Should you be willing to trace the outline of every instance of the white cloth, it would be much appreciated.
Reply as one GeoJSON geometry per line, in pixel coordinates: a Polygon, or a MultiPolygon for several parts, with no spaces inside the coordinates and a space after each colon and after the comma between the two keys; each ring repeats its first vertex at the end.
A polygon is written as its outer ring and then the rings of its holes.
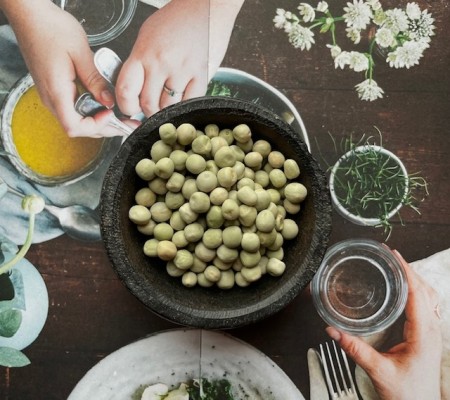
{"type": "MultiPolygon", "coordinates": [[[[441,365],[441,390],[442,400],[450,400],[450,247],[449,249],[441,251],[427,258],[410,263],[411,267],[431,286],[438,292],[440,300],[439,300],[441,320],[441,326],[443,341],[443,351],[441,365]]],[[[369,378],[361,368],[357,367],[356,372],[356,378],[358,387],[364,400],[375,400],[379,399],[372,386],[369,378]]],[[[385,335],[390,335],[399,334],[399,332],[393,332],[392,329],[385,332],[385,335]]],[[[386,336],[382,338],[378,337],[377,340],[386,340],[386,336]]]]}

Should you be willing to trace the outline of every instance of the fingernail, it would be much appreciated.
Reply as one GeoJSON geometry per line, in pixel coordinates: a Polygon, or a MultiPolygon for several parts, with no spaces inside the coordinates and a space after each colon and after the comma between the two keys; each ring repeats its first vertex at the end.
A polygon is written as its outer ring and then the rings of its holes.
{"type": "Polygon", "coordinates": [[[340,331],[332,327],[327,327],[326,330],[327,334],[334,340],[337,342],[339,342],[340,341],[342,336],[340,331]]]}
{"type": "Polygon", "coordinates": [[[112,93],[108,90],[103,90],[101,93],[101,99],[106,103],[114,104],[114,97],[112,93]]]}

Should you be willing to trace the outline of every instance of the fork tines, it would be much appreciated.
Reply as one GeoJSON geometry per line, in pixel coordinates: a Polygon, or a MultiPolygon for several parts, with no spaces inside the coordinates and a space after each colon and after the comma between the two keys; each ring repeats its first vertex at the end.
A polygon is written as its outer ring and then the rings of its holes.
{"type": "Polygon", "coordinates": [[[320,354],[324,372],[325,378],[330,395],[332,398],[343,399],[357,399],[356,389],[345,352],[341,348],[337,349],[336,342],[332,341],[332,350],[327,341],[324,345],[320,344],[320,354]]]}

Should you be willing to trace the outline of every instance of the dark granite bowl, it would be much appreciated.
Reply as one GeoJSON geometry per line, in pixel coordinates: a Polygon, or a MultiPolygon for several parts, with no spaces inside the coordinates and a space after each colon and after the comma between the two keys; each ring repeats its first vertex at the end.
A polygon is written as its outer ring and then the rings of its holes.
{"type": "Polygon", "coordinates": [[[169,320],[180,324],[210,329],[234,328],[255,322],[275,313],[291,302],[310,282],[318,268],[326,250],[331,229],[331,204],[325,175],[307,149],[305,144],[290,126],[273,113],[252,103],[224,97],[209,97],[185,101],[169,107],[151,117],[126,140],[109,168],[104,181],[101,199],[101,229],[106,248],[114,269],[131,292],[152,311],[169,320]],[[208,123],[216,123],[222,128],[244,123],[251,127],[254,139],[266,139],[287,157],[295,159],[301,168],[300,181],[308,188],[308,195],[302,206],[301,212],[293,217],[300,226],[298,238],[284,243],[286,270],[281,277],[264,276],[258,281],[245,288],[235,287],[229,290],[197,287],[187,288],[182,285],[181,280],[168,276],[163,261],[145,256],[142,249],[147,237],[140,234],[128,218],[128,210],[134,203],[135,192],[144,185],[135,172],[135,166],[140,159],[148,157],[151,145],[159,139],[158,130],[160,124],[171,122],[178,125],[187,121],[202,129],[208,123]]]}

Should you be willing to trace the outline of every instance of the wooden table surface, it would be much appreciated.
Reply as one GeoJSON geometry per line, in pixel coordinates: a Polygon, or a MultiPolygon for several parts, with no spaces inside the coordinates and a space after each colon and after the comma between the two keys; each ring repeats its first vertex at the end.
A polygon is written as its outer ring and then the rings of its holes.
{"type": "MultiPolygon", "coordinates": [[[[429,196],[420,206],[421,214],[406,210],[402,214],[404,227],[396,220],[388,245],[397,249],[410,261],[423,258],[450,247],[450,79],[449,72],[450,48],[445,28],[450,17],[450,8],[446,0],[418,1],[421,7],[427,7],[436,20],[436,35],[419,66],[406,70],[390,69],[381,59],[376,65],[376,81],[386,90],[385,98],[371,103],[360,101],[352,87],[362,79],[360,75],[350,71],[335,70],[324,37],[316,37],[317,44],[308,52],[297,51],[289,44],[284,33],[274,28],[272,21],[277,7],[294,10],[299,3],[292,1],[247,0],[239,14],[223,65],[243,70],[260,78],[279,89],[292,101],[299,111],[307,130],[313,155],[320,160],[319,149],[327,160],[335,157],[330,134],[338,140],[349,135],[374,134],[374,125],[383,132],[384,146],[399,156],[404,162],[409,172],[419,172],[429,183],[429,196]]],[[[63,236],[50,241],[33,245],[27,257],[38,268],[46,283],[49,295],[49,313],[44,329],[36,341],[24,351],[33,363],[25,368],[8,369],[0,368],[0,399],[16,400],[37,399],[64,399],[88,370],[111,352],[150,333],[177,327],[146,309],[120,282],[112,269],[101,242],[85,244],[63,236]]],[[[315,311],[309,296],[304,292],[282,311],[264,321],[228,332],[256,347],[274,360],[298,387],[305,397],[309,399],[309,386],[305,351],[326,339],[324,324],[315,311]]],[[[381,229],[356,226],[334,213],[331,243],[350,238],[370,238],[383,241],[381,229]]],[[[144,18],[147,8],[141,4],[136,19],[144,18]]],[[[133,34],[130,29],[122,35],[125,42],[133,34]]],[[[398,5],[392,1],[386,1],[385,7],[398,5]]]]}

